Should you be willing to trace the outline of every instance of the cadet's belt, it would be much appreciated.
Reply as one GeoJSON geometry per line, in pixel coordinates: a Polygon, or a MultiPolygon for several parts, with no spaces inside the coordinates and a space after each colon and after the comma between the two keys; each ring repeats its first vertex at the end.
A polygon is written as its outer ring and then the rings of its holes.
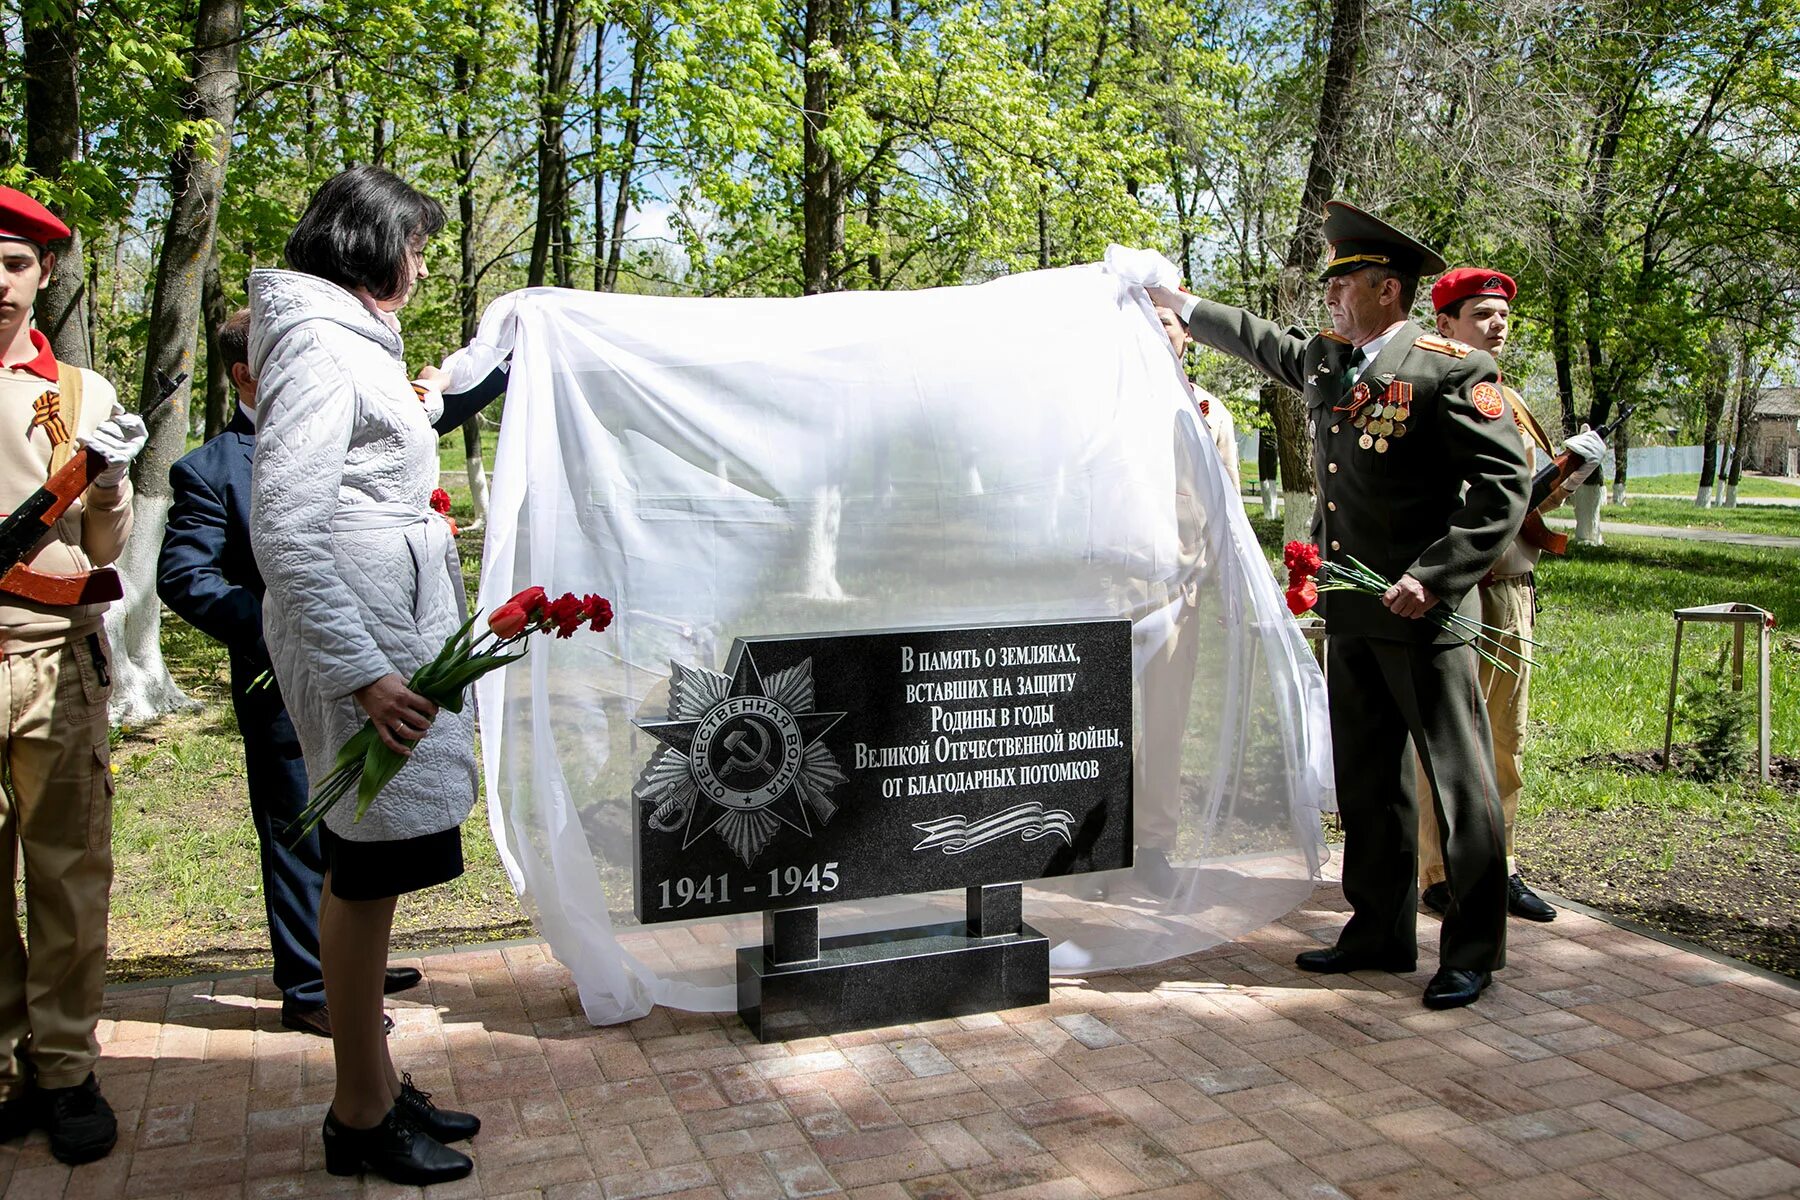
{"type": "Polygon", "coordinates": [[[1534,572],[1529,572],[1500,576],[1490,571],[1479,580],[1477,586],[1482,589],[1486,589],[1500,583],[1509,583],[1523,581],[1528,587],[1533,584],[1534,572]]]}

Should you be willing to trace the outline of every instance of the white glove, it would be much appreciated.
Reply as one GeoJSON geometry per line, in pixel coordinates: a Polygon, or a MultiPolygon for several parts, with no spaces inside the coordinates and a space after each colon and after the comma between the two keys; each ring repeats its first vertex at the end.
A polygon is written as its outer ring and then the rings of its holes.
{"type": "Polygon", "coordinates": [[[1603,459],[1606,447],[1600,436],[1591,430],[1584,430],[1566,438],[1564,445],[1565,449],[1592,463],[1599,463],[1603,459]]]}
{"type": "Polygon", "coordinates": [[[120,413],[108,419],[89,434],[82,442],[86,448],[103,459],[107,465],[93,478],[93,485],[102,488],[117,488],[123,483],[130,464],[147,443],[148,431],[140,416],[129,413],[120,413]]]}

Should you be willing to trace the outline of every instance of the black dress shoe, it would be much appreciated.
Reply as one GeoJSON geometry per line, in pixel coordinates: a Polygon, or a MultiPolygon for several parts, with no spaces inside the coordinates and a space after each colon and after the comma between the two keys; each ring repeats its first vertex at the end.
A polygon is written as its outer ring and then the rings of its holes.
{"type": "Polygon", "coordinates": [[[1296,956],[1296,966],[1303,971],[1325,974],[1335,974],[1369,970],[1384,971],[1399,974],[1412,973],[1416,968],[1416,958],[1384,957],[1349,953],[1336,947],[1302,952],[1296,956]]]}
{"type": "Polygon", "coordinates": [[[1426,987],[1423,996],[1424,1006],[1434,1009],[1447,1009],[1465,1006],[1474,1002],[1491,981],[1491,972],[1448,968],[1440,968],[1426,987]]]}
{"type": "Polygon", "coordinates": [[[414,988],[422,982],[422,974],[418,969],[406,967],[388,967],[385,972],[383,994],[392,994],[414,988]]]}
{"type": "Polygon", "coordinates": [[[1439,881],[1423,889],[1420,894],[1420,899],[1424,906],[1437,914],[1447,915],[1450,905],[1450,892],[1447,882],[1439,881]]]}
{"type": "Polygon", "coordinates": [[[1518,873],[1513,873],[1508,880],[1508,911],[1514,916],[1534,921],[1545,922],[1553,921],[1557,914],[1556,910],[1535,893],[1522,879],[1518,873]]]}
{"type": "Polygon", "coordinates": [[[449,1148],[406,1120],[396,1108],[389,1110],[380,1124],[365,1130],[342,1125],[328,1108],[322,1129],[327,1171],[334,1176],[349,1176],[369,1171],[395,1183],[425,1185],[463,1178],[470,1174],[474,1166],[470,1157],[449,1148]]]}
{"type": "Polygon", "coordinates": [[[395,1101],[395,1109],[408,1121],[443,1144],[473,1138],[479,1131],[481,1123],[478,1117],[469,1113],[437,1108],[431,1101],[431,1093],[420,1090],[413,1085],[410,1074],[402,1074],[402,1089],[395,1101]]]}
{"type": "Polygon", "coordinates": [[[28,1089],[21,1091],[11,1098],[0,1102],[0,1143],[11,1141],[24,1136],[38,1126],[39,1098],[28,1089]]]}
{"type": "MultiPolygon", "coordinates": [[[[284,1004],[280,1023],[284,1028],[327,1038],[332,1036],[328,1006],[323,1005],[310,1009],[293,1009],[284,1004]]],[[[384,1032],[390,1032],[394,1026],[392,1016],[384,1012],[383,1017],[384,1032]]]]}
{"type": "Polygon", "coordinates": [[[70,1166],[99,1160],[111,1152],[117,1140],[117,1122],[113,1111],[101,1093],[95,1077],[91,1072],[81,1084],[64,1088],[41,1088],[38,1094],[43,1124],[49,1136],[51,1151],[58,1160],[70,1166]]]}

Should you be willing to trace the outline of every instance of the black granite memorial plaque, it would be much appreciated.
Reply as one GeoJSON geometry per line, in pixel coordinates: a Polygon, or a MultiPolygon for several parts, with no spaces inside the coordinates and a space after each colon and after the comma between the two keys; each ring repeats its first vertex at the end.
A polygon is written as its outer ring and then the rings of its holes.
{"type": "Polygon", "coordinates": [[[1131,627],[1125,619],[1025,625],[737,640],[724,673],[674,666],[667,713],[636,722],[661,743],[638,779],[637,912],[645,923],[747,911],[765,912],[765,945],[738,950],[739,1012],[759,1038],[834,1031],[1042,1003],[1048,1000],[1048,940],[1021,919],[1019,881],[1131,865],[1131,627]],[[820,939],[817,903],[966,887],[967,921],[820,939]]]}
{"type": "Polygon", "coordinates": [[[1131,865],[1131,640],[1128,620],[1103,621],[737,640],[724,673],[675,666],[667,715],[636,722],[661,743],[638,780],[637,914],[643,923],[1041,878],[1131,865]]]}

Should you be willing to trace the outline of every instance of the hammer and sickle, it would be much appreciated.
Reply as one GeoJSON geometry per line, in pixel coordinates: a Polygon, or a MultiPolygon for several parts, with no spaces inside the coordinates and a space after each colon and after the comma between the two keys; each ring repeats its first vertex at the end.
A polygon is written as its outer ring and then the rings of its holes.
{"type": "Polygon", "coordinates": [[[768,764],[772,741],[759,724],[751,723],[728,734],[723,741],[723,746],[732,753],[726,765],[740,771],[753,770],[768,764]],[[746,744],[751,740],[752,733],[757,741],[754,748],[746,744]]]}

